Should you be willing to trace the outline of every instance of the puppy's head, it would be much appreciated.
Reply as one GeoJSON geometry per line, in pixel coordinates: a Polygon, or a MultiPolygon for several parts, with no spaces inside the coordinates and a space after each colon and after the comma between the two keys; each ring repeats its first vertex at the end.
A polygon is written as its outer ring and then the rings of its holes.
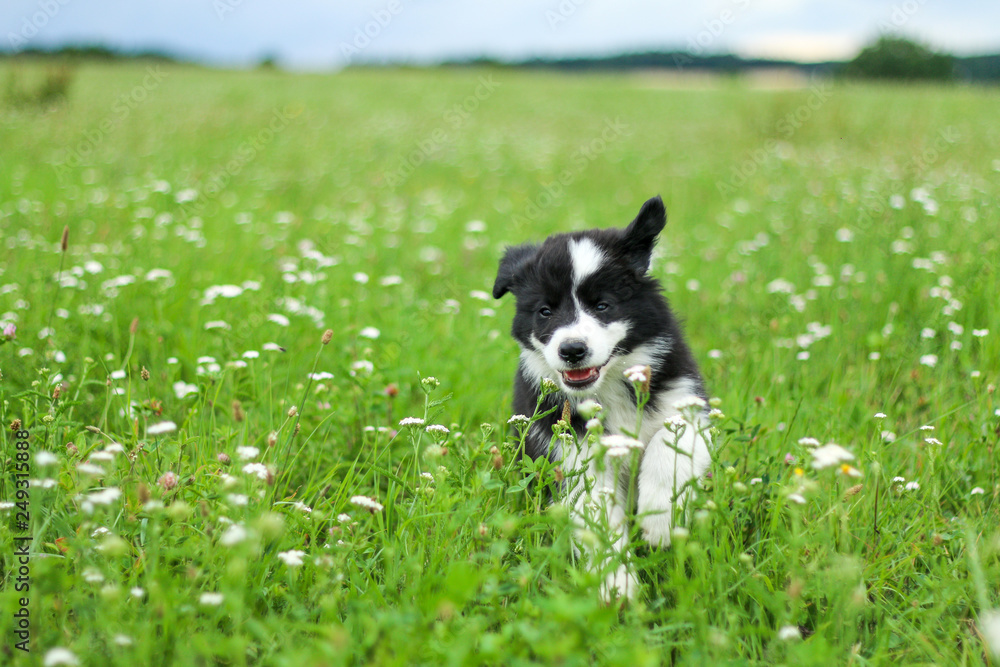
{"type": "Polygon", "coordinates": [[[662,200],[658,195],[646,202],[635,219],[625,229],[609,229],[554,235],[539,245],[528,244],[509,248],[500,263],[492,295],[498,299],[508,292],[514,293],[517,304],[511,333],[521,346],[523,368],[529,375],[554,379],[568,395],[593,395],[619,360],[633,349],[642,339],[640,308],[659,308],[659,301],[643,304],[635,298],[645,290],[657,291],[657,283],[646,275],[657,236],[665,225],[666,215],[662,200]]]}

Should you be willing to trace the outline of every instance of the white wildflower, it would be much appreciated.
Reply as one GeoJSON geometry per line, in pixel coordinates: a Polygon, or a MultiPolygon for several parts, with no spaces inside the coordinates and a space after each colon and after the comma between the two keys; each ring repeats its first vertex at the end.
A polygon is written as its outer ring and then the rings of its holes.
{"type": "Polygon", "coordinates": [[[233,546],[242,542],[247,538],[248,534],[245,528],[239,524],[232,524],[222,535],[219,539],[220,543],[225,546],[233,546]]]}
{"type": "Polygon", "coordinates": [[[648,367],[644,365],[635,365],[625,370],[624,375],[630,382],[635,383],[637,382],[642,383],[649,381],[648,374],[648,367]]]}
{"type": "Polygon", "coordinates": [[[59,462],[59,458],[54,454],[48,451],[40,450],[34,454],[34,463],[39,466],[46,466],[53,465],[59,462]]]}
{"type": "Polygon", "coordinates": [[[262,480],[266,480],[269,474],[266,466],[261,463],[249,463],[242,468],[242,471],[246,474],[253,475],[262,480]]]}
{"type": "Polygon", "coordinates": [[[74,667],[80,664],[79,660],[75,654],[68,649],[60,647],[56,647],[47,651],[43,659],[43,667],[52,667],[63,666],[74,667]]]}
{"type": "Polygon", "coordinates": [[[811,453],[813,458],[812,465],[814,469],[821,469],[837,465],[855,458],[853,454],[838,444],[830,443],[814,449],[811,453]]]}
{"type": "Polygon", "coordinates": [[[203,606],[220,606],[224,600],[224,596],[222,593],[212,592],[204,592],[199,598],[199,603],[203,606]]]}
{"type": "Polygon", "coordinates": [[[152,425],[147,428],[147,435],[158,435],[176,431],[177,427],[176,423],[172,421],[164,421],[152,425]]]}
{"type": "Polygon", "coordinates": [[[708,406],[705,400],[695,395],[689,395],[691,396],[684,397],[674,402],[672,406],[677,411],[682,412],[693,409],[697,410],[701,410],[708,406]]]}
{"type": "Polygon", "coordinates": [[[288,567],[297,567],[303,565],[303,557],[305,556],[305,552],[301,550],[288,550],[277,554],[278,558],[282,560],[288,567]]]}
{"type": "Polygon", "coordinates": [[[373,498],[366,496],[357,495],[350,498],[349,502],[354,505],[367,509],[373,513],[382,511],[385,507],[383,505],[373,498]]]}
{"type": "Polygon", "coordinates": [[[252,446],[238,446],[236,449],[236,455],[241,460],[247,461],[252,460],[257,457],[259,453],[259,448],[252,446]]]}
{"type": "Polygon", "coordinates": [[[577,410],[582,417],[589,419],[596,417],[603,409],[599,403],[591,399],[586,399],[577,406],[577,410]]]}

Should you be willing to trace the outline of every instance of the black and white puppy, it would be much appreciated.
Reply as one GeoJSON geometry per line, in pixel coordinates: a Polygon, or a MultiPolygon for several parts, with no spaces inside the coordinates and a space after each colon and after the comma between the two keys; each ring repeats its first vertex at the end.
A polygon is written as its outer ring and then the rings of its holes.
{"type": "MultiPolygon", "coordinates": [[[[702,377],[657,281],[648,273],[654,244],[667,219],[660,196],[648,200],[626,229],[601,229],[553,235],[540,244],[527,244],[509,248],[501,261],[492,294],[497,299],[511,291],[517,300],[511,333],[522,349],[515,381],[513,410],[530,417],[535,411],[543,378],[553,380],[559,390],[545,397],[541,411],[557,408],[548,416],[534,423],[526,437],[526,455],[561,461],[565,471],[584,470],[571,484],[566,498],[580,527],[593,520],[608,527],[614,552],[627,549],[626,504],[637,496],[637,514],[645,540],[655,546],[669,546],[675,503],[682,502],[690,482],[706,472],[710,459],[704,404],[706,396],[702,377]],[[577,409],[588,398],[602,405],[605,434],[634,434],[643,446],[636,490],[626,465],[615,478],[615,467],[597,461],[605,447],[591,447],[584,436],[587,421],[577,409]],[[635,366],[649,366],[649,396],[637,434],[637,402],[633,385],[623,372],[635,366]],[[562,445],[551,433],[568,400],[572,426],[578,436],[576,445],[562,445]],[[681,411],[688,415],[689,424],[678,427],[681,411]]],[[[610,568],[601,592],[606,598],[634,596],[637,582],[623,563],[610,568]]],[[[604,568],[610,557],[597,557],[597,566],[604,568]]]]}

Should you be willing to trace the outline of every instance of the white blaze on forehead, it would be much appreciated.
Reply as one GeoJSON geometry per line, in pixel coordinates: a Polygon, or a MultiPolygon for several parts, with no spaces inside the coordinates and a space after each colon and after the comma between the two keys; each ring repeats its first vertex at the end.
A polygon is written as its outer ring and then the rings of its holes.
{"type": "Polygon", "coordinates": [[[578,285],[588,276],[596,272],[604,261],[604,254],[591,239],[584,238],[570,241],[569,248],[573,271],[573,279],[574,285],[578,285]]]}

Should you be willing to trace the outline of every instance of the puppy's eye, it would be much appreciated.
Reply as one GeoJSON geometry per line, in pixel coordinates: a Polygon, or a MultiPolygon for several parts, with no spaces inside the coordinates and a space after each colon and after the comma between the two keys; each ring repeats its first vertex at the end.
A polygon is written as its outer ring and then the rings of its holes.
{"type": "Polygon", "coordinates": [[[550,308],[546,306],[544,306],[539,309],[538,314],[543,317],[547,318],[551,316],[552,312],[550,308]]]}
{"type": "Polygon", "coordinates": [[[596,305],[595,310],[599,312],[608,310],[610,308],[610,304],[606,302],[601,302],[596,305]]]}

